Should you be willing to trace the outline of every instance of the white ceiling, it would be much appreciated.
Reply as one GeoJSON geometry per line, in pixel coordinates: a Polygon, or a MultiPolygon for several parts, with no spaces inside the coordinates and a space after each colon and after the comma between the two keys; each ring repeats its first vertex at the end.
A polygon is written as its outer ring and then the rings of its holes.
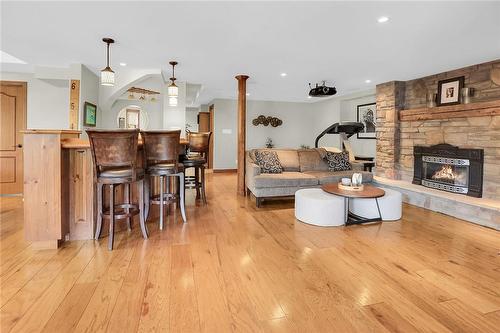
{"type": "Polygon", "coordinates": [[[289,101],[307,101],[308,83],[323,80],[336,85],[340,95],[373,88],[375,84],[391,80],[404,80],[500,58],[500,2],[315,2],[152,2],[148,3],[132,2],[38,2],[1,2],[1,49],[29,64],[2,64],[2,69],[12,71],[29,71],[33,65],[66,66],[72,63],[83,63],[97,72],[105,65],[105,45],[101,40],[102,36],[116,39],[111,52],[112,68],[119,73],[119,62],[126,62],[130,68],[161,68],[170,74],[169,60],[179,60],[176,72],[178,80],[203,84],[199,102],[205,103],[214,98],[234,98],[236,94],[236,74],[244,73],[250,76],[248,89],[251,99],[289,101]],[[382,25],[376,19],[384,15],[391,19],[382,25]],[[287,77],[280,77],[281,72],[287,72],[287,77]]]}

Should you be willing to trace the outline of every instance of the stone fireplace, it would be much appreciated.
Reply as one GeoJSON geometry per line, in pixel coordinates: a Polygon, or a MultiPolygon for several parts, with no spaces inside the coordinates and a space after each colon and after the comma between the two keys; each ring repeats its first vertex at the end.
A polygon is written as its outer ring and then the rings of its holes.
{"type": "Polygon", "coordinates": [[[456,146],[445,144],[440,144],[429,147],[425,146],[415,146],[413,150],[414,158],[414,169],[413,184],[417,184],[436,189],[476,197],[482,197],[483,169],[483,162],[484,158],[482,149],[462,149],[456,146]]]}
{"type": "MultiPolygon", "coordinates": [[[[415,162],[414,147],[446,144],[466,149],[482,150],[483,161],[482,168],[482,188],[480,192],[482,197],[494,200],[500,200],[500,60],[494,61],[408,81],[393,81],[377,85],[376,90],[377,112],[377,130],[376,176],[413,183],[415,174],[415,162]],[[428,108],[426,104],[426,96],[429,92],[437,91],[437,83],[442,79],[465,76],[465,86],[475,89],[474,98],[470,104],[463,104],[428,108]]],[[[471,193],[478,197],[479,188],[471,193]]]]}

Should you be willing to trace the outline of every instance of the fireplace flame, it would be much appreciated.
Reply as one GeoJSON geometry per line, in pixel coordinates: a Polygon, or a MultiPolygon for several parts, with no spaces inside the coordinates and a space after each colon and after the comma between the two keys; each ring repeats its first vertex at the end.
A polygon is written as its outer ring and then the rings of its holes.
{"type": "Polygon", "coordinates": [[[453,170],[453,168],[449,165],[444,165],[440,170],[436,171],[432,177],[432,179],[439,180],[454,180],[459,176],[453,170]]]}

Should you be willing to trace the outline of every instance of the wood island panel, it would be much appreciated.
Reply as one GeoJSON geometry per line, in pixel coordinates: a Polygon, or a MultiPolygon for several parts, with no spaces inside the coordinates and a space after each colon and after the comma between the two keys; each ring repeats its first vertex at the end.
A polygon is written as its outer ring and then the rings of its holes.
{"type": "MultiPolygon", "coordinates": [[[[79,138],[80,131],[42,130],[26,130],[24,134],[25,145],[24,152],[25,163],[24,170],[24,209],[25,235],[27,240],[32,241],[36,248],[57,248],[63,240],[81,240],[92,239],[94,235],[97,209],[94,193],[95,189],[93,182],[94,168],[88,139],[79,138]]],[[[136,184],[131,184],[131,202],[138,202],[138,192],[136,184]]],[[[117,186],[115,190],[115,197],[118,204],[123,198],[123,186],[117,186]]],[[[103,200],[106,211],[109,200],[109,188],[105,187],[103,200]]],[[[101,237],[108,235],[109,221],[104,219],[101,237]]],[[[117,220],[115,230],[126,230],[125,220],[117,220]]],[[[138,230],[138,215],[132,218],[133,232],[138,230]]],[[[152,206],[150,212],[150,217],[155,218],[158,214],[157,206],[152,206]]],[[[138,157],[138,165],[142,165],[142,143],[140,143],[138,157]]],[[[180,145],[184,147],[188,143],[185,139],[181,139],[180,145]]],[[[153,187],[158,187],[155,181],[153,187]]]]}

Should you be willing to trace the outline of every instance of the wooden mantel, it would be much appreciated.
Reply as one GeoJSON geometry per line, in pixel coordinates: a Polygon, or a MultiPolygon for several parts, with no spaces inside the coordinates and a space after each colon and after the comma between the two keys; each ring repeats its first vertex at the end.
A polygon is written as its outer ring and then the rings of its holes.
{"type": "Polygon", "coordinates": [[[462,104],[429,108],[423,108],[403,110],[399,110],[399,121],[413,121],[436,120],[442,119],[470,117],[491,116],[500,115],[500,100],[492,100],[494,101],[479,102],[467,104],[462,104]]]}

